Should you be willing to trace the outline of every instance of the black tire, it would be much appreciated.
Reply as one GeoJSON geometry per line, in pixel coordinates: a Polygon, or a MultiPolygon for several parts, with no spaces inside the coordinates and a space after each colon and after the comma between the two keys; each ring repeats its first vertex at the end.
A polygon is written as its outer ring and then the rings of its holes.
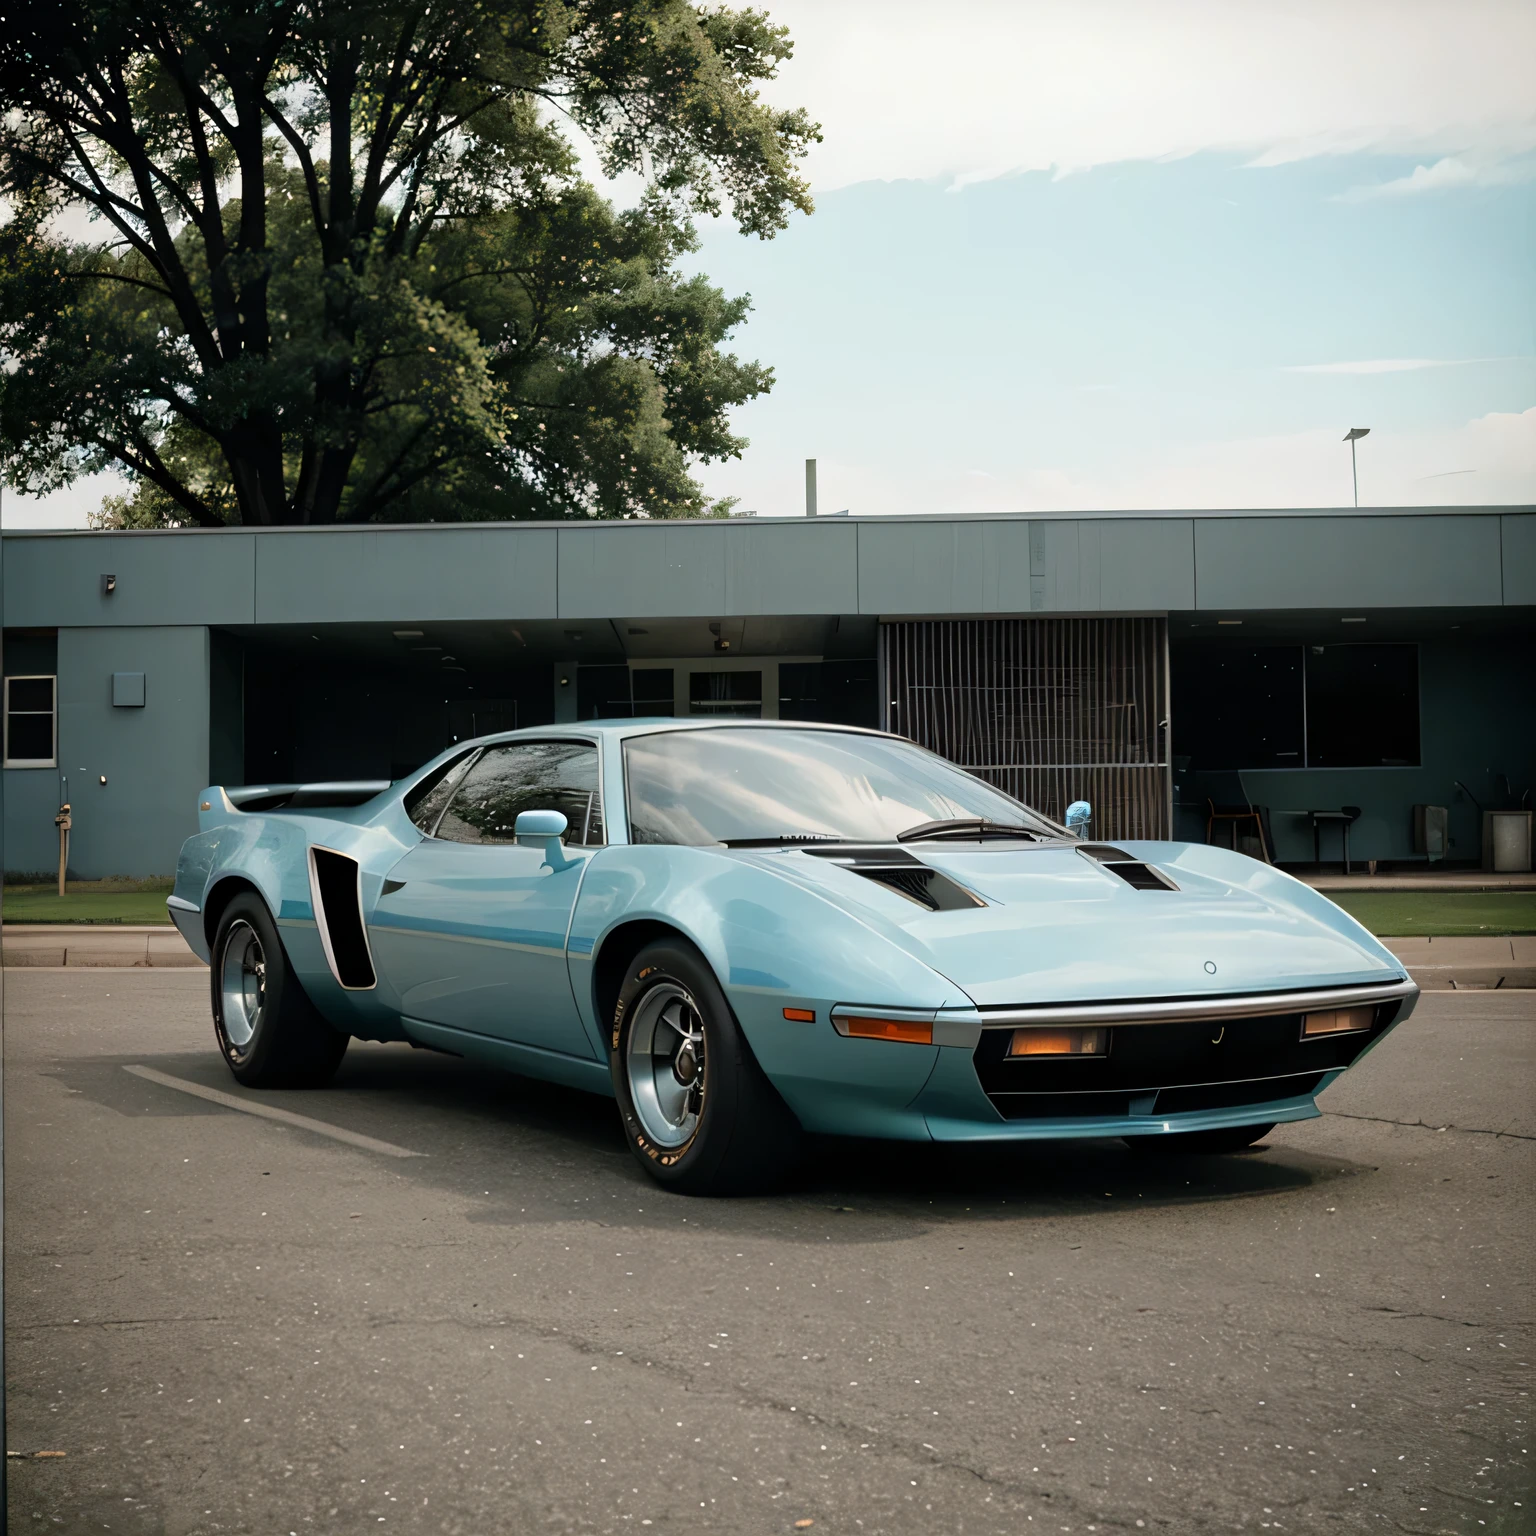
{"type": "Polygon", "coordinates": [[[235,1078],[247,1087],[320,1087],[332,1079],[351,1038],[335,1029],[317,1011],[294,974],[265,902],[251,892],[234,897],[220,918],[212,950],[210,971],[213,1020],[219,1049],[235,1078]]]}
{"type": "Polygon", "coordinates": [[[1244,1150],[1263,1140],[1275,1127],[1274,1123],[1194,1132],[1124,1137],[1125,1143],[1136,1151],[1169,1154],[1221,1154],[1244,1150]]]}
{"type": "Polygon", "coordinates": [[[802,1133],[798,1122],[760,1068],[707,961],[692,945],[679,938],[650,943],[631,961],[619,992],[610,1029],[610,1069],[627,1141],[642,1167],[660,1184],[681,1193],[701,1195],[737,1194],[771,1187],[784,1177],[798,1157],[802,1133]]]}

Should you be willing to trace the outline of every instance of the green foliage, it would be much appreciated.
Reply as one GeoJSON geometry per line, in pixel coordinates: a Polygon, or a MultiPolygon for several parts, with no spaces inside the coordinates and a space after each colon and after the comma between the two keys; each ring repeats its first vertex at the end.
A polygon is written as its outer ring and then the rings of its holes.
{"type": "Polygon", "coordinates": [[[727,411],[771,386],[771,371],[722,350],[748,306],[679,268],[696,243],[690,218],[730,211],[743,229],[767,238],[811,203],[793,164],[818,134],[802,113],[772,111],[756,93],[790,51],[786,33],[755,11],[704,10],[678,0],[601,7],[586,0],[431,0],[90,1],[14,7],[0,40],[0,187],[12,216],[0,230],[0,344],[6,355],[0,422],[12,482],[42,492],[104,467],[127,468],[134,488],[102,515],[111,526],[699,514],[708,510],[689,466],[740,453],[727,411]],[[648,189],[637,209],[618,212],[583,179],[562,123],[586,137],[607,173],[640,172],[648,189]]]}

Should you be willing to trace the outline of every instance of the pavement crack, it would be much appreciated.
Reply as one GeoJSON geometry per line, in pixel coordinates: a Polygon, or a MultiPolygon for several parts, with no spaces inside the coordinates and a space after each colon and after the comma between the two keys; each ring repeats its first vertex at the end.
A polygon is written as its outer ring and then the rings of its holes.
{"type": "Polygon", "coordinates": [[[1422,1120],[1410,1121],[1389,1117],[1368,1115],[1327,1109],[1322,1112],[1329,1116],[1396,1125],[1408,1128],[1419,1128],[1436,1131],[1456,1131],[1463,1134],[1492,1136],[1496,1139],[1516,1139],[1536,1141],[1536,1136],[1511,1131],[1486,1128],[1458,1126],[1453,1124],[1433,1125],[1422,1120]]]}
{"type": "Polygon", "coordinates": [[[1451,1317],[1440,1314],[1417,1312],[1403,1312],[1385,1305],[1368,1305],[1362,1309],[1368,1312],[1379,1313],[1406,1320],[1411,1319],[1436,1320],[1470,1328],[1485,1328],[1492,1325],[1486,1323],[1476,1322],[1451,1317]]]}
{"type": "Polygon", "coordinates": [[[95,1318],[25,1323],[17,1322],[9,1325],[19,1332],[46,1331],[79,1327],[105,1327],[183,1324],[223,1324],[238,1323],[242,1319],[217,1316],[173,1316],[168,1317],[118,1318],[95,1318]]]}

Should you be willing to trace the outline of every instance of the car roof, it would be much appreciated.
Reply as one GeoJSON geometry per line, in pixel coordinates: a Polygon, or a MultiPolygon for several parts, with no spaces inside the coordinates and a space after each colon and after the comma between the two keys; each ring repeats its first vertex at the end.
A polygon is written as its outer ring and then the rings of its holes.
{"type": "Polygon", "coordinates": [[[732,716],[715,718],[652,716],[621,719],[571,721],[524,728],[473,739],[476,744],[533,739],[548,739],[569,736],[622,738],[682,730],[739,729],[828,731],[888,738],[889,733],[863,727],[815,721],[785,721],[763,720],[732,716]]]}

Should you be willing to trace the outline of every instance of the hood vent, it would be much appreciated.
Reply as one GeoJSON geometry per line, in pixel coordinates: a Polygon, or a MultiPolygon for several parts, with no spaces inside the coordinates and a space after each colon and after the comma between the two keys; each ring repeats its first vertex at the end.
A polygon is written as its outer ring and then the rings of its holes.
{"type": "Polygon", "coordinates": [[[1102,866],[1106,872],[1115,875],[1138,890],[1178,891],[1179,887],[1157,868],[1134,858],[1129,852],[1107,845],[1085,845],[1079,847],[1078,852],[1102,866]]]}
{"type": "Polygon", "coordinates": [[[839,865],[852,873],[881,885],[928,911],[968,910],[985,906],[985,902],[941,872],[901,849],[886,847],[856,848],[841,845],[823,848],[802,847],[799,852],[839,865]]]}

